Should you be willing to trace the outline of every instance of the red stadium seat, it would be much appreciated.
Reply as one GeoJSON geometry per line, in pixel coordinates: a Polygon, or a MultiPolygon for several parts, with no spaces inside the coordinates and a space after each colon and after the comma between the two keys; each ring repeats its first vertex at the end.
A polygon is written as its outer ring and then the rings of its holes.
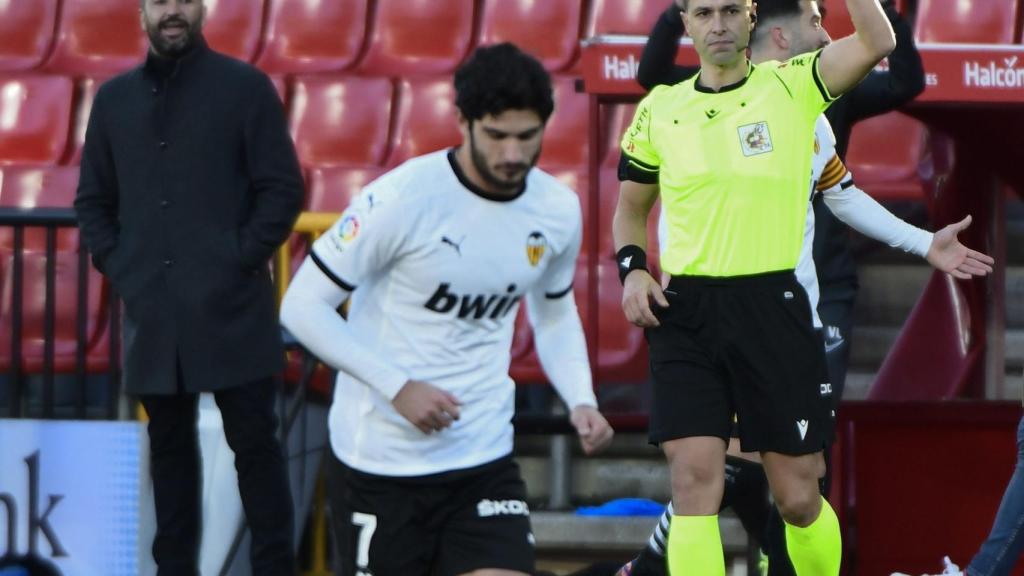
{"type": "Polygon", "coordinates": [[[545,166],[556,166],[585,168],[588,160],[588,105],[589,101],[588,96],[575,90],[575,79],[570,77],[558,77],[554,79],[554,90],[555,110],[546,127],[543,143],[543,150],[540,163],[545,166]]]}
{"type": "MultiPolygon", "coordinates": [[[[598,350],[597,383],[618,382],[642,382],[648,378],[647,357],[647,347],[642,330],[629,324],[621,310],[621,288],[615,263],[609,259],[598,267],[598,302],[599,310],[597,335],[588,326],[587,284],[589,276],[587,269],[582,263],[578,265],[573,290],[588,341],[596,337],[598,350]]],[[[527,337],[523,331],[529,325],[525,321],[519,326],[521,339],[530,338],[530,351],[513,359],[510,374],[517,383],[524,384],[547,382],[534,349],[532,335],[527,337]]]]}
{"type": "Polygon", "coordinates": [[[212,48],[233,57],[247,62],[252,60],[258,48],[261,39],[264,8],[264,0],[206,0],[207,15],[202,32],[212,48]]]}
{"type": "Polygon", "coordinates": [[[1015,39],[1015,29],[1020,12],[1019,3],[1015,0],[981,0],[963,1],[952,3],[947,0],[919,0],[917,6],[916,38],[920,42],[967,43],[1013,43],[1015,39]]]}
{"type": "MultiPolygon", "coordinates": [[[[0,175],[0,207],[15,208],[72,208],[79,176],[78,167],[52,167],[46,168],[24,167],[5,167],[0,175]]],[[[45,230],[41,228],[25,228],[24,245],[26,251],[45,251],[45,230]]],[[[58,229],[56,251],[72,251],[78,248],[78,231],[74,228],[58,229]]],[[[13,247],[13,233],[11,228],[0,228],[0,250],[9,254],[13,247]]]]}
{"type": "Polygon", "coordinates": [[[71,79],[58,76],[25,76],[0,77],[0,164],[53,164],[59,161],[67,143],[72,103],[73,87],[71,79]]]}
{"type": "Polygon", "coordinates": [[[360,54],[366,30],[369,0],[268,0],[269,7],[263,48],[255,63],[264,70],[275,73],[309,73],[344,69],[353,64],[360,54]]]}
{"type": "MultiPolygon", "coordinates": [[[[589,218],[589,202],[590,194],[587,167],[548,167],[541,165],[541,168],[555,177],[563,184],[574,190],[579,198],[583,222],[583,234],[581,248],[581,256],[589,253],[593,235],[601,232],[602,228],[593,224],[589,218]]],[[[601,246],[601,254],[613,255],[611,238],[600,237],[599,241],[601,246]]],[[[611,214],[602,211],[602,221],[606,219],[610,223],[611,214]]],[[[603,204],[601,210],[606,210],[603,204]]]]}
{"type": "Polygon", "coordinates": [[[591,37],[604,34],[648,35],[654,24],[666,7],[667,3],[653,2],[649,0],[592,0],[585,30],[584,37],[591,37]]]}
{"type": "MultiPolygon", "coordinates": [[[[23,256],[21,366],[25,373],[41,373],[44,367],[45,308],[45,282],[46,258],[44,253],[26,252],[23,256]]],[[[54,331],[55,371],[59,373],[73,372],[75,368],[77,343],[78,254],[74,252],[58,252],[55,267],[55,318],[54,331]]],[[[87,367],[90,372],[104,371],[108,368],[109,353],[103,337],[108,307],[104,306],[107,296],[101,275],[90,267],[88,275],[88,294],[86,315],[87,367]]],[[[13,276],[5,273],[0,290],[0,373],[9,370],[11,359],[13,276]]],[[[11,270],[13,256],[8,252],[3,252],[3,269],[11,270]]]]}
{"type": "Polygon", "coordinates": [[[17,166],[6,166],[0,174],[0,206],[5,207],[30,208],[72,208],[79,177],[79,168],[74,166],[35,167],[17,166]]]}
{"type": "Polygon", "coordinates": [[[109,74],[122,71],[141,62],[147,49],[148,42],[140,26],[139,7],[137,2],[122,0],[75,0],[63,2],[57,30],[56,45],[45,66],[48,70],[78,75],[94,75],[109,74]]]}
{"type": "Polygon", "coordinates": [[[292,105],[291,130],[300,161],[306,166],[362,166],[379,165],[384,161],[388,145],[394,87],[390,79],[378,77],[338,77],[317,76],[297,78],[294,82],[292,105]]]}
{"type": "Polygon", "coordinates": [[[385,166],[392,167],[404,161],[416,156],[458,145],[461,141],[455,105],[455,92],[450,77],[442,77],[427,79],[403,79],[399,84],[398,107],[395,124],[392,133],[392,150],[385,166]]]}
{"type": "Polygon", "coordinates": [[[545,0],[541,2],[533,0],[484,0],[479,45],[489,45],[507,41],[515,44],[537,57],[549,71],[557,71],[567,69],[578,56],[582,3],[578,0],[545,0]]]}
{"type": "Polygon", "coordinates": [[[461,62],[470,49],[474,19],[474,0],[447,0],[443,2],[423,0],[377,0],[366,53],[358,65],[360,71],[371,74],[398,76],[449,73],[461,62]]]}
{"type": "Polygon", "coordinates": [[[320,168],[310,171],[309,196],[307,204],[307,210],[315,212],[343,212],[349,205],[353,197],[359,193],[365,185],[372,181],[384,171],[380,168],[320,168]]]}
{"type": "Polygon", "coordinates": [[[84,142],[93,103],[99,88],[106,79],[86,78],[78,82],[78,96],[74,111],[70,148],[64,159],[65,164],[77,165],[81,162],[82,149],[84,142]]]}
{"type": "MultiPolygon", "coordinates": [[[[576,192],[580,200],[583,222],[583,235],[581,249],[581,256],[589,253],[594,234],[598,235],[599,256],[603,259],[612,260],[615,254],[611,225],[616,207],[620,185],[615,168],[603,167],[600,172],[600,222],[596,225],[590,219],[590,200],[591,196],[586,168],[552,168],[540,166],[576,192]]],[[[660,207],[656,204],[651,213],[648,224],[648,251],[652,264],[657,266],[657,218],[660,207]]]]}
{"type": "Polygon", "coordinates": [[[924,200],[923,181],[919,174],[919,167],[923,160],[927,160],[928,132],[923,124],[901,113],[893,112],[857,123],[852,132],[846,163],[859,187],[880,200],[924,200]]]}
{"type": "Polygon", "coordinates": [[[0,3],[0,71],[20,71],[34,68],[40,64],[45,57],[50,47],[54,31],[59,0],[23,0],[0,3]]]}

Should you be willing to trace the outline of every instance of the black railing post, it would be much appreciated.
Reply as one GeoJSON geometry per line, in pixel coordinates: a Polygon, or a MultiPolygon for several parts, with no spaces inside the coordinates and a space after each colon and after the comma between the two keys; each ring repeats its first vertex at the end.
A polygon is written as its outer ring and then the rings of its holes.
{"type": "Polygon", "coordinates": [[[23,259],[24,235],[24,226],[16,225],[13,232],[14,237],[12,272],[11,319],[11,337],[10,382],[11,389],[10,400],[10,417],[20,417],[23,400],[24,388],[21,372],[22,305],[23,259]]]}
{"type": "MultiPolygon", "coordinates": [[[[43,404],[40,416],[51,418],[56,416],[57,312],[57,287],[58,257],[63,254],[57,247],[58,231],[63,228],[75,228],[77,224],[75,212],[70,208],[0,208],[0,227],[13,228],[13,249],[8,281],[11,286],[10,301],[3,304],[10,307],[10,363],[7,370],[10,383],[10,405],[4,414],[16,418],[28,415],[28,392],[25,374],[24,343],[25,319],[25,284],[38,291],[35,275],[27,284],[24,260],[26,247],[25,228],[46,228],[44,253],[46,258],[43,313],[42,398],[43,404]]],[[[75,368],[77,393],[74,398],[73,414],[79,418],[88,417],[88,399],[89,291],[89,267],[87,251],[79,245],[78,254],[75,368]]],[[[111,290],[110,329],[110,396],[107,408],[107,418],[117,419],[120,385],[120,340],[118,300],[111,290]]],[[[102,320],[93,318],[93,325],[102,327],[102,320]]],[[[33,367],[38,359],[33,352],[33,367]]]]}
{"type": "Polygon", "coordinates": [[[51,224],[46,226],[46,236],[45,253],[46,257],[45,270],[44,328],[43,414],[44,418],[53,418],[55,401],[54,386],[55,327],[56,291],[55,287],[56,279],[56,227],[51,224]]]}
{"type": "MultiPolygon", "coordinates": [[[[88,301],[89,281],[87,251],[79,244],[77,259],[78,272],[77,277],[78,288],[77,295],[76,324],[76,362],[75,367],[78,392],[75,409],[76,419],[86,419],[86,396],[87,392],[86,369],[87,319],[86,312],[88,301]]],[[[101,323],[97,321],[97,325],[101,323]]]]}

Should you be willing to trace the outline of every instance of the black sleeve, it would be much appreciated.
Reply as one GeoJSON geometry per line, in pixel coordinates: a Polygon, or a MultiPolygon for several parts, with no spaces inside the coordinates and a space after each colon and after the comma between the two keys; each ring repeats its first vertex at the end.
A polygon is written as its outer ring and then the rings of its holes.
{"type": "Polygon", "coordinates": [[[101,89],[95,99],[88,123],[80,167],[80,175],[74,205],[83,243],[90,253],[97,269],[106,274],[104,263],[106,258],[118,245],[120,227],[118,217],[119,191],[112,153],[103,119],[107,98],[106,91],[101,89]]]}
{"type": "Polygon", "coordinates": [[[911,26],[898,12],[891,2],[886,2],[883,7],[894,29],[896,40],[896,47],[889,56],[889,72],[871,72],[865,80],[850,92],[846,121],[850,123],[896,109],[911,101],[925,90],[925,75],[921,57],[915,45],[911,26]]]}
{"type": "Polygon", "coordinates": [[[671,85],[684,81],[698,72],[698,67],[675,66],[678,43],[684,32],[684,28],[678,7],[672,2],[655,23],[643,52],[638,68],[637,81],[647,91],[658,85],[671,85]]]}
{"type": "Polygon", "coordinates": [[[620,158],[617,170],[617,175],[620,182],[631,181],[643,184],[659,184],[659,168],[642,162],[630,156],[624,152],[620,154],[620,158]]]}
{"type": "Polygon", "coordinates": [[[251,182],[252,196],[248,218],[239,231],[240,256],[244,265],[253,266],[264,264],[289,235],[303,204],[304,186],[296,153],[287,126],[282,104],[269,78],[262,74],[245,117],[244,142],[248,174],[251,182]]]}

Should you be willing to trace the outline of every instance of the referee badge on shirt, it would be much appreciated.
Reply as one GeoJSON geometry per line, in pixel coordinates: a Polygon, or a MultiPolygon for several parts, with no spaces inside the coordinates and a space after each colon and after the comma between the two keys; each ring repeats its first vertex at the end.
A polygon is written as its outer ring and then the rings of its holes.
{"type": "Polygon", "coordinates": [[[757,123],[740,126],[738,129],[740,144],[744,155],[749,157],[766,153],[773,151],[771,138],[767,122],[762,121],[757,123]]]}
{"type": "Polygon", "coordinates": [[[526,247],[527,258],[531,266],[536,267],[544,256],[547,245],[547,240],[541,232],[535,231],[530,233],[527,240],[526,247]]]}

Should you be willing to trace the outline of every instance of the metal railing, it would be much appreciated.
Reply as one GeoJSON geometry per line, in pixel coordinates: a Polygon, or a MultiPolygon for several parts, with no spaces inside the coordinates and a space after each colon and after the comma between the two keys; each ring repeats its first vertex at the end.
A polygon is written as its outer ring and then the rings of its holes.
{"type": "Polygon", "coordinates": [[[77,258],[77,305],[75,321],[76,340],[73,376],[69,381],[61,375],[61,385],[71,385],[74,400],[69,410],[57,411],[56,330],[57,326],[56,287],[58,254],[67,253],[57,250],[57,230],[78,227],[74,210],[69,208],[0,208],[0,229],[11,229],[13,240],[9,256],[11,265],[4,273],[11,288],[9,307],[10,336],[9,365],[5,375],[6,401],[0,393],[0,415],[13,418],[36,417],[49,419],[67,417],[79,419],[94,418],[117,419],[121,387],[119,303],[115,294],[104,286],[101,293],[107,297],[106,306],[100,306],[93,328],[96,334],[102,334],[104,325],[109,346],[106,375],[106,394],[100,406],[90,404],[87,398],[89,387],[88,347],[89,343],[89,261],[85,248],[79,243],[75,251],[77,258]],[[26,371],[24,352],[25,275],[24,264],[26,254],[25,229],[45,229],[45,261],[42,369],[39,373],[26,371]],[[29,403],[29,383],[41,380],[42,394],[38,407],[29,403]]]}

